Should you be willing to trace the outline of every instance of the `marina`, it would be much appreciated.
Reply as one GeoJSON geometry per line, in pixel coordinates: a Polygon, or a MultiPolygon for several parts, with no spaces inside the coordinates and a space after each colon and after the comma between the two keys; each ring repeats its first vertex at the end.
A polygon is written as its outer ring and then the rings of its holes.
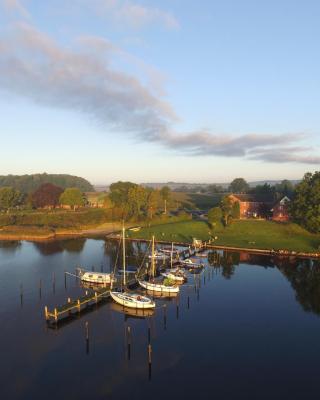
{"type": "MultiPolygon", "coordinates": [[[[0,350],[3,358],[0,367],[3,383],[0,389],[1,398],[19,400],[42,398],[44,391],[49,400],[59,398],[96,399],[163,398],[163,387],[169,385],[174,396],[179,397],[183,383],[185,399],[212,394],[212,379],[216,398],[232,398],[242,389],[250,399],[262,390],[269,397],[274,395],[269,384],[279,382],[279,372],[283,377],[278,390],[286,390],[291,399],[303,387],[309,386],[310,393],[316,393],[318,378],[318,338],[320,307],[318,280],[320,269],[317,260],[282,258],[246,253],[206,250],[207,257],[192,257],[205,265],[200,271],[187,271],[187,282],[180,286],[179,293],[168,296],[137,287],[134,276],[147,252],[148,243],[126,241],[126,256],[129,280],[133,278],[131,291],[144,293],[156,302],[155,309],[131,309],[116,303],[108,296],[109,286],[84,284],[75,274],[79,266],[88,271],[112,273],[118,250],[118,241],[70,239],[48,243],[14,242],[0,244],[0,314],[5,323],[0,333],[0,350]],[[231,388],[228,384],[230,367],[238,369],[231,388]],[[268,384],[260,380],[262,370],[268,375],[268,384]],[[44,310],[46,306],[51,314],[46,322],[44,310]],[[303,365],[298,361],[303,352],[306,361],[303,365]],[[267,351],[261,344],[273,344],[267,351]],[[290,379],[290,389],[283,383],[290,379]],[[76,370],[77,382],[72,379],[76,370]],[[42,380],[45,369],[47,378],[42,380]],[[54,315],[57,308],[57,322],[54,315]],[[250,382],[245,378],[251,376],[250,382]]],[[[169,259],[165,266],[158,260],[159,272],[171,267],[169,259]]],[[[121,284],[122,270],[121,262],[117,277],[117,286],[121,284]]],[[[190,248],[177,246],[182,254],[190,248]]]]}

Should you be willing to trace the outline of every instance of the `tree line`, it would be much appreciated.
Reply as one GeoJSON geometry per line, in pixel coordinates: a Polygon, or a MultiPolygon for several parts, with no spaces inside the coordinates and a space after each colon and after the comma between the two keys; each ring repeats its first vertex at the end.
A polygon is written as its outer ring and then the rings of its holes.
{"type": "Polygon", "coordinates": [[[32,193],[43,184],[50,183],[54,185],[58,186],[64,189],[72,187],[77,188],[83,192],[87,192],[94,191],[93,186],[84,178],[66,174],[53,174],[41,173],[43,174],[17,175],[0,175],[0,187],[11,187],[23,193],[32,193]]]}
{"type": "Polygon", "coordinates": [[[61,205],[63,206],[67,206],[74,209],[85,205],[86,201],[84,194],[77,188],[68,188],[64,189],[50,183],[41,184],[33,193],[26,194],[12,187],[4,187],[0,188],[0,210],[4,210],[7,211],[11,209],[24,208],[22,209],[43,208],[54,208],[61,205]]]}
{"type": "MultiPolygon", "coordinates": [[[[108,194],[104,194],[104,208],[108,209],[112,209],[114,216],[120,219],[125,219],[138,220],[144,218],[151,219],[158,214],[167,214],[168,207],[171,199],[171,191],[166,185],[159,190],[143,186],[130,182],[123,182],[119,181],[110,185],[110,190],[108,194]]],[[[64,189],[56,185],[49,183],[44,183],[31,193],[23,193],[12,187],[6,187],[0,188],[0,210],[25,209],[40,209],[44,208],[53,209],[57,207],[64,206],[74,209],[88,205],[88,201],[84,193],[77,188],[72,187],[64,189]]]]}

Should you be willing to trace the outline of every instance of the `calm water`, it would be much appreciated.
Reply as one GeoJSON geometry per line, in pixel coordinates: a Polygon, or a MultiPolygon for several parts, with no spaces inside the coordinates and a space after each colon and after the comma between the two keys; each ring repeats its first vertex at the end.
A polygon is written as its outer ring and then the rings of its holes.
{"type": "MultiPolygon", "coordinates": [[[[0,339],[0,399],[174,399],[318,399],[320,391],[320,262],[289,260],[234,253],[221,253],[220,261],[214,265],[212,257],[207,261],[205,270],[198,276],[191,275],[177,299],[160,300],[154,316],[147,318],[126,317],[109,302],[62,325],[57,329],[48,329],[44,320],[44,305],[51,307],[83,293],[73,277],[69,277],[65,289],[64,270],[73,272],[77,265],[108,271],[115,259],[117,244],[106,244],[101,240],[78,239],[42,244],[24,242],[0,243],[0,314],[1,320],[0,339]],[[151,332],[152,366],[149,370],[147,351],[149,327],[151,332]],[[131,344],[129,357],[126,334],[128,325],[131,329],[131,344]],[[85,324],[89,321],[89,348],[85,339],[85,324]],[[56,278],[55,291],[52,284],[53,271],[56,278]],[[39,291],[39,279],[43,281],[41,297],[39,291]],[[167,316],[165,321],[163,304],[167,304],[167,316]],[[22,302],[20,295],[20,284],[24,286],[22,302]],[[194,282],[201,285],[199,291],[195,291],[194,282]]],[[[129,251],[129,262],[132,267],[136,263],[132,247],[129,251]]]]}

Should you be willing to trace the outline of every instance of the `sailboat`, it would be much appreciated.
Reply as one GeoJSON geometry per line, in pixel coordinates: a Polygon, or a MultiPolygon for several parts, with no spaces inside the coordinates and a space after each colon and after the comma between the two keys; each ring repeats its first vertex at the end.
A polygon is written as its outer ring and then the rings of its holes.
{"type": "Polygon", "coordinates": [[[116,281],[116,278],[112,275],[114,274],[100,272],[88,271],[85,270],[81,268],[77,268],[78,274],[78,276],[82,282],[87,283],[98,284],[102,284],[106,285],[112,283],[110,282],[116,281]]]}
{"type": "Polygon", "coordinates": [[[173,264],[173,253],[174,251],[173,246],[173,242],[172,244],[170,258],[170,270],[165,272],[161,273],[161,275],[170,280],[171,280],[175,281],[179,283],[183,283],[186,279],[186,276],[183,270],[179,268],[175,268],[175,269],[172,268],[173,264]]]}
{"type": "MultiPolygon", "coordinates": [[[[117,303],[125,307],[140,309],[150,309],[155,308],[155,302],[148,297],[141,295],[138,293],[133,293],[126,291],[126,290],[122,292],[114,291],[113,292],[111,288],[110,294],[113,300],[117,303]]],[[[124,225],[122,230],[123,246],[123,287],[126,288],[126,265],[125,242],[125,230],[124,225]]]]}
{"type": "Polygon", "coordinates": [[[148,290],[148,291],[166,293],[178,293],[179,291],[179,286],[169,284],[167,285],[161,282],[154,282],[155,270],[155,266],[154,249],[155,245],[154,244],[154,235],[152,238],[152,251],[151,274],[153,278],[153,281],[138,280],[139,284],[144,288],[148,290]]]}

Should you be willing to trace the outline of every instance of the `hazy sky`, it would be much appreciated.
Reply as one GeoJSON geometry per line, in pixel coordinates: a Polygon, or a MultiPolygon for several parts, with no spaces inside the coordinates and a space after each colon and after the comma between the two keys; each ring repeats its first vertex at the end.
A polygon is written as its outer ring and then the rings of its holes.
{"type": "Polygon", "coordinates": [[[241,176],[249,180],[265,179],[300,178],[305,172],[319,169],[320,87],[320,2],[316,0],[153,0],[0,0],[0,135],[1,143],[0,174],[18,174],[39,172],[76,174],[96,183],[109,183],[119,179],[140,182],[153,181],[222,182],[241,176]]]}

